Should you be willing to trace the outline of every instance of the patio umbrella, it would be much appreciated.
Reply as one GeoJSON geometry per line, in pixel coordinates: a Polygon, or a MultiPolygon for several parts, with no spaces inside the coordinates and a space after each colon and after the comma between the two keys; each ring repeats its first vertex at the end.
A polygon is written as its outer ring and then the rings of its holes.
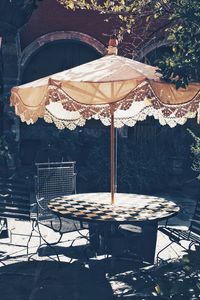
{"type": "Polygon", "coordinates": [[[157,68],[123,57],[117,55],[117,41],[110,38],[108,49],[108,55],[96,60],[62,72],[19,86],[12,88],[11,95],[11,105],[15,106],[15,113],[20,116],[21,121],[31,124],[35,123],[39,118],[43,118],[47,123],[55,123],[58,129],[68,128],[72,130],[79,126],[83,126],[88,119],[98,119],[105,125],[111,127],[111,201],[114,205],[115,156],[114,145],[114,127],[119,128],[125,125],[130,126],[134,126],[136,122],[145,120],[147,116],[152,116],[159,121],[161,125],[168,124],[171,128],[178,124],[184,124],[188,118],[194,118],[199,110],[200,98],[200,83],[192,83],[185,89],[181,88],[177,90],[174,85],[164,82],[156,71],[157,68]]]}

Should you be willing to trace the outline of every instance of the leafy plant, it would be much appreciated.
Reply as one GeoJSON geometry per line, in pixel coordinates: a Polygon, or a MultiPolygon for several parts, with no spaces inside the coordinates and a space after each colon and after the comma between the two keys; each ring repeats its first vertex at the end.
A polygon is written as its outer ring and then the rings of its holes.
{"type": "Polygon", "coordinates": [[[188,250],[186,254],[179,261],[169,262],[166,265],[155,270],[155,275],[156,277],[155,282],[157,283],[155,287],[156,293],[166,297],[166,299],[175,299],[173,300],[183,299],[194,300],[199,298],[200,292],[200,278],[199,274],[200,270],[200,262],[199,258],[200,254],[200,247],[197,245],[195,250],[188,250]]]}
{"type": "Polygon", "coordinates": [[[145,300],[149,299],[176,300],[195,300],[199,299],[200,291],[200,247],[197,245],[195,250],[189,250],[181,259],[174,261],[170,261],[164,262],[157,266],[150,266],[142,268],[137,271],[119,274],[110,279],[113,281],[117,281],[119,287],[117,291],[118,294],[126,295],[128,299],[130,294],[131,299],[145,300]],[[124,284],[119,285],[120,281],[124,284]],[[125,287],[125,290],[122,289],[125,287]]]}
{"type": "Polygon", "coordinates": [[[132,193],[136,192],[141,193],[146,193],[159,192],[158,189],[162,190],[166,190],[169,177],[169,167],[168,169],[169,162],[167,157],[168,153],[162,148],[162,144],[161,140],[159,149],[154,145],[154,141],[149,141],[149,151],[144,151],[143,146],[144,148],[145,142],[144,137],[141,136],[141,140],[142,142],[138,142],[130,137],[127,141],[119,140],[118,151],[118,187],[119,191],[132,193]],[[159,180],[159,188],[157,183],[159,180]]]}
{"type": "Polygon", "coordinates": [[[196,136],[192,131],[188,129],[188,130],[192,136],[194,140],[194,142],[191,146],[191,153],[193,154],[193,158],[192,169],[197,172],[199,173],[198,177],[196,178],[200,179],[200,141],[200,137],[196,136]]]}
{"type": "Polygon", "coordinates": [[[169,19],[172,25],[166,29],[167,36],[168,40],[172,46],[172,55],[160,61],[158,66],[163,79],[170,82],[175,83],[177,88],[182,87],[186,87],[190,81],[198,81],[200,78],[200,2],[195,0],[192,1],[188,0],[180,0],[178,1],[172,1],[171,6],[174,9],[170,11],[169,19]]]}
{"type": "Polygon", "coordinates": [[[1,136],[0,137],[0,165],[1,165],[5,166],[7,163],[7,161],[11,156],[9,149],[8,143],[5,136],[3,135],[1,136]]]}
{"type": "Polygon", "coordinates": [[[56,0],[69,9],[74,10],[79,9],[83,10],[96,11],[105,16],[105,21],[110,22],[116,28],[111,32],[118,35],[119,40],[123,40],[124,35],[130,34],[130,42],[125,46],[129,55],[132,51],[132,56],[135,56],[135,52],[141,48],[145,40],[149,42],[156,37],[166,37],[172,48],[172,56],[162,58],[158,66],[163,79],[167,81],[175,84],[177,88],[187,86],[189,82],[200,80],[200,0],[160,0],[144,1],[116,0],[111,1],[107,0],[102,1],[92,0],[56,0]]]}

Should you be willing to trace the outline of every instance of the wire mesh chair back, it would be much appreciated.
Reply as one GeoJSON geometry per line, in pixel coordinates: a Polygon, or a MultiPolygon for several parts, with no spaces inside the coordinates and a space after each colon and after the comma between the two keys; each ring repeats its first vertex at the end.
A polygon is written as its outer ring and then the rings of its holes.
{"type": "Polygon", "coordinates": [[[75,162],[56,162],[40,163],[36,163],[37,172],[36,183],[36,195],[38,207],[38,211],[37,212],[39,220],[46,220],[50,219],[55,218],[55,215],[49,210],[48,205],[49,201],[54,198],[59,196],[68,195],[76,193],[76,183],[75,162]]]}

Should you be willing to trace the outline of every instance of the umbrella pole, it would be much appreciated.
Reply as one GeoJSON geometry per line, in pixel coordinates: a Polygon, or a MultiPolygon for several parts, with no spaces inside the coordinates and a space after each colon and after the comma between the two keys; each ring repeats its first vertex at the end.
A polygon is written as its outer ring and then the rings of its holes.
{"type": "Polygon", "coordinates": [[[115,189],[115,137],[114,120],[114,114],[111,114],[111,119],[110,136],[110,148],[111,154],[110,152],[111,158],[111,204],[114,204],[115,200],[115,195],[114,197],[115,189]]]}

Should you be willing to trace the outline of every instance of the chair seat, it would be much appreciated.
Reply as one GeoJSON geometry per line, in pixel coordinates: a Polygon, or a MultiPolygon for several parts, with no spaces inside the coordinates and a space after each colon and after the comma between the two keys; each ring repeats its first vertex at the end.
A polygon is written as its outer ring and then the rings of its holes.
{"type": "Polygon", "coordinates": [[[168,227],[161,226],[160,228],[159,226],[159,231],[163,233],[168,236],[170,240],[175,242],[178,243],[182,240],[189,240],[191,242],[196,243],[200,243],[200,236],[197,235],[188,230],[184,230],[168,227]]]}

